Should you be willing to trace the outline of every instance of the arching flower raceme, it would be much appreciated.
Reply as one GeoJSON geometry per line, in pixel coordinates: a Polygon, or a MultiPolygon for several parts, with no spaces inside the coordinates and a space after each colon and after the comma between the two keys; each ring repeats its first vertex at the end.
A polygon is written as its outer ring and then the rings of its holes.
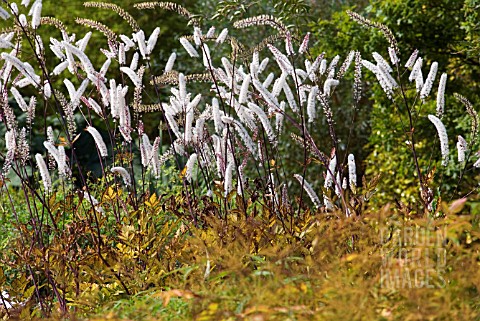
{"type": "Polygon", "coordinates": [[[40,25],[41,14],[42,8],[42,2],[35,2],[34,4],[32,18],[31,22],[32,24],[32,28],[35,29],[40,25]]]}
{"type": "Polygon", "coordinates": [[[413,53],[411,55],[407,61],[405,65],[405,68],[412,68],[416,62],[419,51],[416,48],[413,53]]]}
{"type": "Polygon", "coordinates": [[[334,156],[330,161],[326,175],[324,186],[327,189],[329,189],[332,185],[335,173],[337,162],[336,156],[334,156]]]}
{"type": "Polygon", "coordinates": [[[191,154],[187,162],[185,168],[186,166],[185,179],[189,182],[193,181],[192,180],[194,167],[197,160],[197,155],[198,154],[194,153],[192,154],[191,154]]]}
{"type": "Polygon", "coordinates": [[[225,171],[224,182],[224,196],[227,197],[233,187],[232,188],[232,183],[233,169],[234,165],[233,162],[229,162],[227,166],[225,171]]]}
{"type": "Polygon", "coordinates": [[[49,192],[52,190],[52,185],[51,178],[48,171],[47,166],[41,154],[37,153],[35,157],[40,173],[43,183],[45,190],[49,192]]]}
{"type": "Polygon", "coordinates": [[[301,175],[295,174],[294,173],[294,177],[302,184],[304,189],[307,193],[312,201],[316,208],[319,208],[321,205],[321,203],[318,196],[315,192],[312,187],[301,175]]]}
{"type": "Polygon", "coordinates": [[[116,167],[112,167],[110,171],[115,174],[117,174],[121,175],[122,178],[124,183],[127,187],[131,185],[132,182],[130,176],[128,172],[125,168],[118,166],[116,167]]]}
{"type": "Polygon", "coordinates": [[[97,147],[102,158],[103,157],[107,157],[108,155],[108,151],[106,145],[97,129],[91,126],[88,126],[86,129],[92,136],[93,137],[97,147]]]}
{"type": "Polygon", "coordinates": [[[465,154],[467,150],[467,143],[465,139],[461,136],[459,134],[457,143],[458,161],[460,163],[465,161],[465,154]]]}
{"type": "Polygon", "coordinates": [[[311,88],[308,98],[307,103],[307,108],[308,122],[312,123],[314,120],[316,116],[316,108],[315,110],[316,96],[318,91],[318,87],[316,86],[315,86],[311,88]]]}
{"type": "Polygon", "coordinates": [[[353,154],[349,154],[348,156],[348,160],[349,180],[349,185],[351,190],[354,190],[356,186],[357,182],[356,168],[355,159],[353,154]]]}
{"type": "Polygon", "coordinates": [[[168,72],[172,70],[176,59],[176,53],[172,53],[169,58],[165,66],[165,72],[168,72]]]}
{"type": "Polygon", "coordinates": [[[264,129],[270,141],[273,143],[277,140],[276,139],[275,133],[266,114],[265,113],[260,107],[253,103],[248,103],[248,105],[249,109],[253,111],[258,117],[263,126],[264,129]]]}
{"type": "Polygon", "coordinates": [[[182,37],[180,38],[180,42],[184,48],[191,57],[199,57],[199,55],[197,51],[186,38],[182,37]]]}
{"type": "Polygon", "coordinates": [[[437,62],[433,62],[430,69],[429,73],[425,81],[425,83],[420,93],[420,99],[425,100],[428,96],[429,95],[433,85],[437,72],[438,68],[438,64],[437,62]]]}
{"type": "Polygon", "coordinates": [[[305,53],[308,48],[309,39],[310,35],[310,31],[309,33],[308,31],[304,38],[299,48],[298,53],[301,54],[305,53]]]}
{"type": "Polygon", "coordinates": [[[389,47],[388,50],[390,58],[391,61],[393,65],[397,65],[397,64],[399,61],[398,57],[394,48],[393,47],[389,47]]]}
{"type": "Polygon", "coordinates": [[[222,30],[216,40],[216,43],[219,44],[223,43],[225,40],[228,34],[228,29],[226,28],[222,30]]]}
{"type": "Polygon", "coordinates": [[[442,165],[445,166],[448,164],[448,155],[449,153],[448,138],[445,126],[443,124],[440,119],[433,115],[428,115],[428,119],[434,124],[437,130],[440,142],[441,151],[442,159],[442,165]]]}
{"type": "Polygon", "coordinates": [[[443,73],[440,78],[440,80],[437,95],[437,107],[436,109],[437,113],[437,117],[441,117],[442,116],[444,112],[445,100],[445,95],[444,97],[446,87],[447,75],[446,73],[443,73]]]}

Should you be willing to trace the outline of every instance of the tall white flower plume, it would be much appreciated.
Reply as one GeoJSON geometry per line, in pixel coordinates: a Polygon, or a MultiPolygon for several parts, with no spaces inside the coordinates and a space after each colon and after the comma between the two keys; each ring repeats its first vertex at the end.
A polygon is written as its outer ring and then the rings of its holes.
{"type": "Polygon", "coordinates": [[[130,176],[128,172],[125,168],[118,166],[116,167],[112,167],[111,170],[112,173],[121,175],[122,178],[124,183],[127,187],[131,185],[132,182],[130,176]]]}
{"type": "Polygon", "coordinates": [[[108,155],[108,151],[106,145],[97,129],[91,126],[88,126],[86,129],[92,136],[94,139],[96,145],[101,156],[102,157],[107,157],[108,155]]]}
{"type": "Polygon", "coordinates": [[[193,172],[195,164],[197,160],[197,155],[198,154],[195,153],[191,154],[187,162],[185,168],[186,166],[185,179],[189,182],[191,182],[193,177],[193,172]]]}
{"type": "Polygon", "coordinates": [[[316,208],[319,208],[321,204],[321,203],[318,196],[315,192],[312,187],[301,175],[295,174],[294,173],[294,177],[301,183],[299,184],[303,184],[304,189],[307,193],[312,201],[316,208]]]}
{"type": "Polygon", "coordinates": [[[440,119],[433,115],[428,115],[428,119],[434,124],[437,130],[440,142],[441,151],[442,159],[442,165],[445,166],[448,164],[448,155],[449,153],[448,138],[445,126],[444,125],[441,121],[440,119]]]}
{"type": "Polygon", "coordinates": [[[433,62],[430,69],[429,73],[425,81],[425,83],[420,93],[420,99],[425,100],[428,96],[429,95],[433,85],[437,72],[438,68],[438,64],[437,62],[433,62]]]}
{"type": "Polygon", "coordinates": [[[437,112],[437,116],[440,117],[442,116],[444,112],[445,100],[445,95],[444,97],[446,86],[447,76],[446,72],[441,75],[437,94],[437,106],[436,110],[437,112]]]}
{"type": "Polygon", "coordinates": [[[348,161],[349,179],[349,183],[350,189],[354,190],[357,183],[356,167],[354,155],[353,154],[349,154],[348,157],[348,161]]]}
{"type": "Polygon", "coordinates": [[[458,162],[462,163],[465,159],[465,154],[467,150],[467,143],[465,139],[461,136],[459,134],[457,144],[458,159],[458,162]]]}
{"type": "Polygon", "coordinates": [[[49,192],[52,190],[52,185],[51,178],[48,171],[47,166],[41,154],[37,153],[35,157],[40,173],[43,183],[45,190],[49,192]]]}

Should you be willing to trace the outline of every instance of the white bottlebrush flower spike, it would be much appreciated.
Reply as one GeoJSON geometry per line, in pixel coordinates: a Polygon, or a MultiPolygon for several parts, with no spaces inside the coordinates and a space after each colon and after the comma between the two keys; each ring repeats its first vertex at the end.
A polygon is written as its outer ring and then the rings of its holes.
{"type": "Polygon", "coordinates": [[[191,57],[199,57],[199,55],[197,51],[186,38],[182,37],[180,38],[180,42],[184,48],[191,57]]]}
{"type": "Polygon", "coordinates": [[[220,44],[224,42],[228,34],[228,29],[226,28],[222,30],[216,40],[216,43],[220,44]]]}
{"type": "Polygon", "coordinates": [[[480,168],[480,157],[473,165],[473,167],[478,168],[480,168]]]}
{"type": "Polygon", "coordinates": [[[253,103],[248,103],[248,105],[249,109],[253,111],[258,117],[263,126],[264,129],[270,141],[270,142],[274,143],[276,141],[276,137],[273,129],[267,116],[263,110],[260,107],[253,103]]]}
{"type": "Polygon", "coordinates": [[[309,33],[308,31],[304,38],[299,48],[298,53],[301,54],[305,53],[308,48],[309,39],[310,35],[310,31],[309,33]]]}
{"type": "Polygon", "coordinates": [[[241,88],[238,100],[239,103],[242,104],[246,102],[247,100],[247,96],[248,90],[250,83],[250,76],[248,75],[244,77],[241,88]]]}
{"type": "Polygon", "coordinates": [[[444,73],[441,75],[437,94],[437,107],[436,109],[437,113],[437,117],[441,117],[442,116],[444,112],[445,102],[445,92],[447,79],[447,75],[448,74],[444,73]]]}
{"type": "Polygon", "coordinates": [[[435,125],[439,137],[441,150],[442,160],[442,165],[445,166],[448,164],[448,155],[449,153],[448,138],[445,126],[443,124],[440,119],[433,115],[428,115],[428,119],[435,125]]]}
{"type": "Polygon", "coordinates": [[[120,70],[121,71],[126,74],[131,80],[134,83],[135,87],[142,87],[142,81],[135,71],[128,67],[121,67],[120,70]]]}
{"type": "Polygon", "coordinates": [[[315,86],[311,88],[308,98],[307,103],[307,108],[308,122],[311,123],[315,120],[316,114],[315,104],[316,102],[316,96],[318,91],[318,87],[316,86],[315,86]]]}
{"type": "Polygon", "coordinates": [[[433,85],[437,72],[438,67],[438,63],[437,62],[433,62],[431,66],[430,71],[425,81],[425,83],[420,93],[420,99],[425,100],[428,96],[429,95],[433,85]]]}
{"type": "Polygon", "coordinates": [[[7,11],[1,7],[0,8],[0,18],[1,18],[5,20],[9,19],[10,15],[8,12],[9,11],[7,11]]]}
{"type": "Polygon", "coordinates": [[[32,21],[31,19],[32,27],[33,29],[37,29],[40,24],[41,15],[42,7],[42,2],[35,2],[33,8],[32,21]]]}
{"type": "Polygon", "coordinates": [[[335,176],[335,173],[337,162],[336,156],[334,156],[330,161],[326,175],[324,186],[324,188],[328,189],[332,186],[333,180],[335,176]]]}
{"type": "Polygon", "coordinates": [[[234,163],[233,162],[229,162],[226,168],[224,178],[224,195],[226,198],[233,188],[232,178],[233,174],[234,163]]]}
{"type": "Polygon", "coordinates": [[[165,66],[164,72],[168,72],[172,71],[176,58],[176,53],[172,53],[169,58],[165,66]]]}
{"type": "Polygon", "coordinates": [[[411,82],[417,79],[418,72],[419,73],[421,73],[421,69],[423,64],[423,60],[420,56],[415,62],[415,63],[409,76],[409,81],[411,82]]]}
{"type": "Polygon", "coordinates": [[[377,52],[373,52],[373,54],[372,55],[377,63],[377,65],[381,67],[384,71],[389,73],[393,72],[393,70],[386,60],[379,54],[377,52]]]}
{"type": "Polygon", "coordinates": [[[108,155],[108,151],[106,145],[97,129],[91,126],[88,126],[86,129],[92,136],[94,139],[96,145],[101,156],[102,157],[107,157],[108,155]]]}
{"type": "Polygon", "coordinates": [[[185,168],[186,166],[185,179],[189,182],[191,182],[193,177],[195,163],[197,162],[197,155],[198,154],[194,153],[192,154],[191,154],[187,162],[185,168]]]}
{"type": "Polygon", "coordinates": [[[460,162],[460,163],[465,161],[465,154],[467,150],[467,143],[465,139],[461,136],[459,134],[457,144],[458,162],[460,162]]]}
{"type": "Polygon", "coordinates": [[[288,58],[282,53],[277,48],[270,44],[267,44],[268,47],[274,56],[279,66],[282,70],[283,71],[289,74],[291,74],[293,70],[293,67],[288,58]]]}
{"type": "Polygon", "coordinates": [[[128,172],[125,168],[118,166],[114,167],[112,167],[110,171],[115,174],[117,174],[121,175],[122,178],[124,183],[127,187],[131,185],[132,182],[130,176],[128,172]]]}
{"type": "Polygon", "coordinates": [[[35,157],[40,173],[43,183],[45,190],[45,191],[50,192],[52,189],[52,184],[50,175],[48,171],[47,166],[42,156],[43,155],[36,153],[35,157]]]}
{"type": "Polygon", "coordinates": [[[416,48],[409,58],[405,65],[405,68],[412,68],[416,62],[419,51],[416,48]]]}
{"type": "Polygon", "coordinates": [[[329,79],[327,79],[324,84],[324,95],[329,96],[331,92],[332,88],[333,86],[333,88],[337,86],[338,86],[339,82],[338,80],[331,78],[329,79]]]}
{"type": "Polygon", "coordinates": [[[160,33],[160,28],[158,27],[156,27],[150,36],[146,44],[146,54],[149,55],[151,54],[157,42],[158,37],[160,33]]]}
{"type": "Polygon", "coordinates": [[[392,65],[397,65],[399,62],[399,60],[395,50],[393,47],[389,47],[388,50],[390,58],[390,60],[392,63],[392,65]]]}
{"type": "Polygon", "coordinates": [[[309,196],[313,203],[316,208],[319,208],[321,205],[321,203],[318,196],[317,195],[310,184],[300,175],[296,174],[294,174],[294,177],[302,184],[304,189],[309,196]]]}
{"type": "Polygon", "coordinates": [[[348,161],[349,179],[349,183],[350,189],[354,190],[355,186],[357,185],[357,181],[356,168],[355,159],[353,154],[349,154],[348,157],[348,161]]]}

